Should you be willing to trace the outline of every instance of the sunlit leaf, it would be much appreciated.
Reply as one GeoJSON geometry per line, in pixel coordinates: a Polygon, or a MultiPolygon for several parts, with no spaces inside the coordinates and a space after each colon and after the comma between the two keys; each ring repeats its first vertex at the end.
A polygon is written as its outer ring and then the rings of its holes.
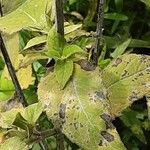
{"type": "Polygon", "coordinates": [[[38,30],[42,30],[46,28],[46,21],[45,12],[47,1],[47,0],[38,1],[36,0],[28,0],[24,3],[18,8],[16,10],[5,16],[0,19],[0,30],[9,34],[11,34],[18,31],[22,29],[29,28],[30,28],[30,30],[34,28],[38,30]]]}

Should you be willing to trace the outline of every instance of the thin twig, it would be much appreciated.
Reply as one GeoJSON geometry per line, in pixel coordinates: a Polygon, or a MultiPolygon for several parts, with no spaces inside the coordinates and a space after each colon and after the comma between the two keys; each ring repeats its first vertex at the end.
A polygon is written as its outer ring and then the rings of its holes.
{"type": "Polygon", "coordinates": [[[96,40],[95,48],[93,54],[93,56],[94,64],[97,65],[98,59],[98,58],[100,55],[102,42],[103,40],[103,26],[104,12],[104,0],[99,0],[98,13],[97,25],[96,34],[97,35],[96,40]]]}
{"type": "MultiPolygon", "coordinates": [[[[12,64],[8,53],[3,40],[1,33],[0,34],[0,45],[1,51],[3,56],[9,72],[11,78],[15,87],[16,92],[18,97],[19,97],[19,100],[24,107],[28,106],[27,105],[27,102],[26,101],[23,93],[21,89],[21,87],[18,81],[14,68],[12,64]]],[[[3,16],[2,5],[0,1],[0,11],[1,17],[3,16]]]]}

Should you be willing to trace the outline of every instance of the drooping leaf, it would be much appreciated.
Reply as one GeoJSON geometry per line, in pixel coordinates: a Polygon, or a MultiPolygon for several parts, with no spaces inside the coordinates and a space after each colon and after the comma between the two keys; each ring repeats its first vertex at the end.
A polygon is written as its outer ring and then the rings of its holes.
{"type": "Polygon", "coordinates": [[[150,57],[145,55],[140,55],[131,54],[127,55],[124,55],[116,59],[109,65],[103,70],[102,75],[103,84],[106,89],[107,93],[108,102],[110,106],[110,111],[112,115],[118,116],[125,108],[129,106],[135,101],[149,94],[150,92],[150,57]]]}
{"type": "Polygon", "coordinates": [[[25,66],[25,68],[29,65],[30,65],[34,62],[41,59],[48,59],[48,56],[45,55],[41,53],[35,52],[36,53],[32,53],[26,54],[19,66],[19,68],[24,68],[25,66]]]}
{"type": "Polygon", "coordinates": [[[111,122],[111,120],[107,125],[107,117],[111,118],[107,109],[107,103],[105,103],[105,98],[104,96],[105,90],[103,91],[101,82],[100,73],[97,69],[94,71],[88,72],[83,70],[76,64],[72,79],[71,79],[63,90],[60,90],[59,85],[56,78],[54,73],[50,73],[49,75],[42,79],[41,83],[39,85],[38,89],[38,93],[39,99],[43,105],[45,109],[49,119],[51,119],[55,123],[60,120],[64,120],[62,126],[62,130],[65,135],[73,142],[81,146],[81,148],[89,150],[110,150],[108,149],[114,150],[118,149],[119,150],[123,150],[125,149],[116,131],[111,122]],[[109,125],[109,129],[107,128],[109,125]],[[106,121],[105,119],[106,116],[106,121]]]}
{"type": "Polygon", "coordinates": [[[7,15],[1,18],[0,19],[0,30],[9,34],[11,34],[18,31],[22,29],[29,28],[30,30],[34,28],[36,29],[34,30],[43,30],[45,29],[47,25],[46,24],[45,10],[46,8],[47,0],[38,1],[36,0],[28,0],[25,2],[18,8],[14,11],[7,15]]]}
{"type": "Polygon", "coordinates": [[[0,145],[0,150],[14,150],[15,147],[15,150],[29,150],[30,149],[29,145],[26,144],[23,140],[18,137],[13,137],[8,139],[4,142],[4,143],[0,145]]]}
{"type": "Polygon", "coordinates": [[[64,61],[58,60],[55,67],[55,72],[56,78],[62,89],[63,88],[64,88],[67,82],[71,76],[73,72],[73,61],[66,60],[64,61]]]}
{"type": "Polygon", "coordinates": [[[24,48],[25,49],[23,50],[28,49],[34,46],[39,44],[47,42],[46,41],[46,35],[41,35],[43,36],[38,36],[34,38],[31,39],[24,48]]]}
{"type": "Polygon", "coordinates": [[[113,53],[111,53],[111,56],[114,58],[116,58],[124,53],[129,44],[130,44],[131,40],[130,38],[128,39],[122,43],[115,49],[113,53]]]}
{"type": "Polygon", "coordinates": [[[62,57],[64,59],[68,58],[69,57],[74,54],[79,53],[84,53],[83,49],[76,45],[66,45],[63,50],[62,57]]]}

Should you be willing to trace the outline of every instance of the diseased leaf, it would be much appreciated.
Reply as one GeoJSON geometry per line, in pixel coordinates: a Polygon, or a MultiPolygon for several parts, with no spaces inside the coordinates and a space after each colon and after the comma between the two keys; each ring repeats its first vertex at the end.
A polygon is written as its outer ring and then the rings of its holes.
{"type": "Polygon", "coordinates": [[[18,137],[13,137],[8,139],[4,142],[4,143],[0,145],[0,150],[14,150],[15,147],[15,150],[29,150],[30,148],[23,140],[18,137]]]}
{"type": "Polygon", "coordinates": [[[18,8],[14,11],[7,15],[1,18],[0,19],[0,30],[6,33],[11,34],[18,31],[22,29],[30,29],[30,30],[35,28],[35,30],[44,30],[46,27],[47,26],[46,21],[45,11],[47,2],[47,0],[38,1],[36,0],[28,0],[25,2],[18,8]]]}
{"type": "Polygon", "coordinates": [[[69,57],[74,54],[79,53],[84,53],[83,49],[76,45],[66,45],[63,50],[62,57],[64,59],[68,58],[69,57]]]}
{"type": "Polygon", "coordinates": [[[118,116],[124,109],[130,105],[135,101],[149,94],[150,92],[150,57],[145,55],[140,55],[131,54],[127,55],[124,55],[116,59],[109,65],[103,70],[102,75],[103,84],[106,89],[107,93],[107,100],[110,106],[110,111],[112,115],[118,116]]]}
{"type": "Polygon", "coordinates": [[[51,118],[54,124],[58,122],[63,119],[62,129],[63,133],[74,143],[78,144],[81,148],[89,150],[117,150],[115,149],[121,150],[125,149],[112,123],[111,122],[111,118],[108,111],[107,106],[104,95],[105,91],[102,88],[100,73],[97,68],[95,71],[85,71],[81,69],[78,65],[75,65],[74,73],[71,79],[63,90],[60,90],[59,85],[56,78],[54,73],[51,73],[44,78],[42,80],[38,88],[38,93],[39,99],[43,105],[50,120],[51,118]],[[107,118],[110,118],[108,122],[107,118]]]}
{"type": "Polygon", "coordinates": [[[56,78],[62,89],[63,88],[64,88],[66,84],[71,76],[73,72],[73,61],[69,60],[71,61],[67,60],[63,61],[62,60],[58,60],[56,63],[55,70],[54,69],[56,77],[56,78]]]}
{"type": "Polygon", "coordinates": [[[38,36],[31,39],[24,48],[25,49],[23,50],[28,49],[34,46],[42,43],[46,43],[46,37],[47,39],[46,35],[41,35],[43,36],[38,36]]]}
{"type": "Polygon", "coordinates": [[[129,45],[131,41],[130,37],[129,39],[128,39],[122,43],[115,49],[113,53],[111,53],[111,56],[114,58],[116,58],[124,53],[126,49],[129,45]]]}

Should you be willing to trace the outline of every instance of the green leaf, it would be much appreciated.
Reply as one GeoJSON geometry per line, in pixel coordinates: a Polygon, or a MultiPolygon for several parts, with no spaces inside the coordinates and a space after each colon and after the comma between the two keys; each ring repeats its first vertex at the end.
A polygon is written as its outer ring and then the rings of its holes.
{"type": "Polygon", "coordinates": [[[43,108],[41,104],[42,103],[37,103],[30,105],[27,107],[22,111],[21,112],[22,117],[26,120],[27,120],[28,123],[34,126],[37,120],[41,114],[43,110],[43,108]]]}
{"type": "Polygon", "coordinates": [[[138,116],[139,112],[134,111],[130,109],[126,109],[128,110],[124,111],[122,116],[120,116],[120,118],[125,125],[126,126],[132,131],[134,135],[136,135],[137,138],[142,142],[146,144],[146,139],[142,129],[142,123],[141,123],[139,119],[138,121],[137,114],[138,116]]]}
{"type": "Polygon", "coordinates": [[[29,150],[30,148],[23,140],[18,137],[14,137],[7,139],[5,142],[0,145],[0,150],[15,150],[13,149],[18,150],[29,150]]]}
{"type": "Polygon", "coordinates": [[[55,28],[53,27],[49,32],[48,34],[47,41],[48,52],[53,50],[54,52],[54,50],[57,51],[62,51],[64,47],[65,43],[65,39],[59,34],[57,33],[55,28]]]}
{"type": "Polygon", "coordinates": [[[99,70],[97,69],[93,71],[85,71],[81,69],[79,65],[75,65],[74,73],[71,79],[63,90],[60,90],[59,85],[55,77],[55,74],[51,72],[51,73],[41,80],[41,82],[38,87],[38,96],[46,111],[48,118],[52,120],[54,124],[57,123],[58,118],[65,120],[62,125],[62,132],[74,143],[78,144],[81,148],[88,150],[110,150],[108,149],[115,150],[123,150],[125,149],[114,127],[106,129],[106,125],[104,121],[101,116],[109,116],[109,112],[107,110],[107,105],[103,96],[103,92],[105,93],[102,88],[101,79],[99,70]],[[108,140],[107,136],[108,134],[108,140]]]}
{"type": "Polygon", "coordinates": [[[56,78],[62,89],[63,89],[71,76],[73,72],[73,61],[69,60],[71,61],[66,60],[66,61],[59,60],[56,62],[55,71],[56,78]]]}
{"type": "Polygon", "coordinates": [[[110,105],[110,111],[112,115],[118,116],[125,108],[129,106],[135,101],[141,98],[150,94],[150,57],[145,55],[142,55],[131,54],[127,55],[124,55],[116,59],[102,71],[102,78],[103,84],[106,89],[107,95],[107,100],[110,105]]]}
{"type": "Polygon", "coordinates": [[[38,45],[46,42],[46,35],[41,35],[43,36],[38,36],[31,39],[24,48],[24,50],[28,49],[36,45],[38,45]]]}
{"type": "Polygon", "coordinates": [[[49,57],[50,58],[54,58],[56,60],[61,58],[60,52],[55,50],[49,50],[45,52],[45,55],[49,57]]]}
{"type": "Polygon", "coordinates": [[[104,69],[111,61],[110,59],[104,59],[106,60],[102,60],[98,62],[98,67],[99,65],[100,69],[104,69]]]}
{"type": "Polygon", "coordinates": [[[128,39],[122,43],[115,49],[113,53],[111,53],[111,56],[114,58],[116,58],[124,53],[126,49],[129,45],[131,41],[130,37],[129,39],[128,39]]]}
{"type": "Polygon", "coordinates": [[[85,53],[83,50],[83,49],[76,45],[68,45],[64,47],[62,55],[62,59],[65,59],[69,57],[74,54],[79,53],[85,53]]]}
{"type": "Polygon", "coordinates": [[[46,21],[45,12],[47,1],[47,0],[38,1],[36,0],[28,0],[24,3],[18,8],[16,10],[5,16],[0,19],[0,30],[9,34],[11,34],[18,31],[22,29],[30,29],[30,30],[35,28],[35,30],[44,30],[46,27],[47,26],[46,21]]]}
{"type": "Polygon", "coordinates": [[[126,15],[118,13],[108,13],[104,14],[104,16],[105,19],[117,20],[124,21],[128,20],[128,17],[126,15]]]}

